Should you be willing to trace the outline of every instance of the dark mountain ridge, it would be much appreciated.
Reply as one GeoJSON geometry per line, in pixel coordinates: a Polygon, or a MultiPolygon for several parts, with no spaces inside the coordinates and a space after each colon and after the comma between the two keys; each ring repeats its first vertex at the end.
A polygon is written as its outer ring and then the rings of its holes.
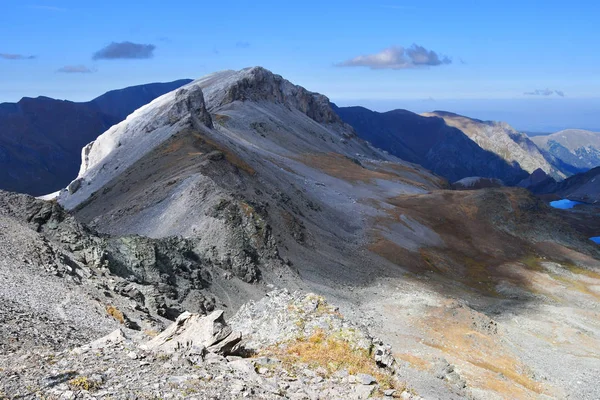
{"type": "Polygon", "coordinates": [[[589,203],[596,203],[600,202],[600,167],[596,167],[586,172],[574,175],[561,182],[557,182],[551,179],[543,180],[528,188],[536,194],[544,195],[545,194],[553,194],[561,198],[567,198],[571,200],[589,203]]]}
{"type": "Polygon", "coordinates": [[[529,175],[517,164],[508,162],[492,152],[483,149],[460,130],[447,125],[443,118],[435,117],[425,117],[406,110],[394,110],[382,113],[369,110],[363,107],[338,107],[333,105],[334,109],[342,119],[353,127],[361,138],[384,150],[402,159],[419,164],[439,175],[453,182],[471,176],[500,179],[508,184],[515,184],[529,175]]]}
{"type": "Polygon", "coordinates": [[[190,80],[180,80],[168,83],[160,83],[136,86],[109,92],[89,102],[80,103],[43,97],[31,98],[26,97],[15,103],[0,103],[0,189],[37,195],[41,195],[53,192],[67,185],[77,174],[81,161],[80,153],[82,148],[111,126],[119,122],[136,109],[162,95],[190,82],[190,80]]]}

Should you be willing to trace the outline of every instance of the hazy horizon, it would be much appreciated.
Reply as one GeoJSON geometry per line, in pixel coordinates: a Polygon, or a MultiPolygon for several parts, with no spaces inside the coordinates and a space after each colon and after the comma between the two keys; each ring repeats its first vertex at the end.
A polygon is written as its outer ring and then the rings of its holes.
{"type": "Polygon", "coordinates": [[[238,0],[205,3],[183,0],[174,5],[152,0],[141,6],[128,2],[109,0],[96,4],[70,0],[39,0],[31,4],[6,0],[0,18],[0,102],[16,102],[23,97],[45,96],[76,101],[88,100],[110,90],[145,83],[171,81],[185,77],[196,78],[216,71],[260,65],[310,90],[323,93],[339,104],[361,104],[377,110],[404,108],[418,112],[442,109],[484,119],[504,120],[520,130],[556,130],[572,127],[600,130],[600,82],[598,68],[600,61],[595,34],[600,3],[589,0],[533,2],[510,0],[501,3],[433,0],[426,3],[415,0],[390,0],[372,4],[334,0],[325,3],[314,0],[293,3],[271,0],[255,3],[238,0]]]}
{"type": "MultiPolygon", "coordinates": [[[[600,98],[576,99],[567,98],[555,99],[550,98],[528,99],[387,99],[347,99],[330,97],[331,101],[340,107],[355,106],[360,106],[379,112],[385,112],[397,109],[404,109],[417,113],[431,112],[436,110],[452,112],[476,119],[506,122],[518,130],[522,131],[540,133],[551,133],[566,129],[581,129],[593,131],[600,131],[600,122],[598,117],[600,110],[600,98]]],[[[83,94],[74,98],[56,96],[42,93],[34,95],[23,96],[33,98],[42,96],[62,100],[78,102],[87,102],[109,91],[137,85],[135,84],[112,88],[98,93],[89,95],[83,94]]],[[[0,103],[17,103],[21,98],[14,101],[4,101],[0,103]]],[[[179,78],[172,81],[192,78],[179,78]]],[[[327,93],[321,93],[329,97],[327,93]]]]}

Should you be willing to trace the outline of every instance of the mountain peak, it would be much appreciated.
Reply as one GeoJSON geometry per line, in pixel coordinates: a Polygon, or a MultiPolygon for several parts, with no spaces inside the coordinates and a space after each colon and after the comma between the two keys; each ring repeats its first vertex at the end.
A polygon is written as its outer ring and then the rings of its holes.
{"type": "Polygon", "coordinates": [[[297,109],[319,123],[340,123],[341,121],[330,105],[329,99],[323,95],[309,91],[260,66],[255,66],[236,71],[229,70],[215,73],[199,79],[192,83],[200,86],[204,92],[207,105],[210,110],[237,101],[254,101],[259,102],[263,101],[281,103],[293,109],[297,109]]]}

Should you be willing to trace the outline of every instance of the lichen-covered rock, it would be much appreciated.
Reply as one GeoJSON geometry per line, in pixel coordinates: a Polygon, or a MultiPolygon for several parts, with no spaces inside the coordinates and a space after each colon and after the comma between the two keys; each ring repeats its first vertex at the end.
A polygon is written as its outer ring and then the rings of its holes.
{"type": "Polygon", "coordinates": [[[334,334],[352,344],[354,347],[371,351],[376,344],[375,339],[371,337],[366,328],[344,318],[337,308],[328,304],[324,298],[315,294],[291,293],[284,289],[268,293],[266,297],[259,301],[246,303],[230,320],[231,327],[242,332],[244,339],[244,348],[251,350],[258,350],[290,341],[300,337],[307,337],[319,330],[334,334]]]}

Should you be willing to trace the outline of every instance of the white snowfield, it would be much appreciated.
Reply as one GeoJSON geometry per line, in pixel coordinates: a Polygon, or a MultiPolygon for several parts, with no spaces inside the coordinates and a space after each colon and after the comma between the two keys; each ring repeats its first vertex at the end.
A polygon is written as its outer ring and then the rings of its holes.
{"type": "Polygon", "coordinates": [[[57,198],[61,192],[60,190],[46,195],[38,196],[37,198],[41,200],[45,200],[48,201],[53,200],[57,198]]]}

